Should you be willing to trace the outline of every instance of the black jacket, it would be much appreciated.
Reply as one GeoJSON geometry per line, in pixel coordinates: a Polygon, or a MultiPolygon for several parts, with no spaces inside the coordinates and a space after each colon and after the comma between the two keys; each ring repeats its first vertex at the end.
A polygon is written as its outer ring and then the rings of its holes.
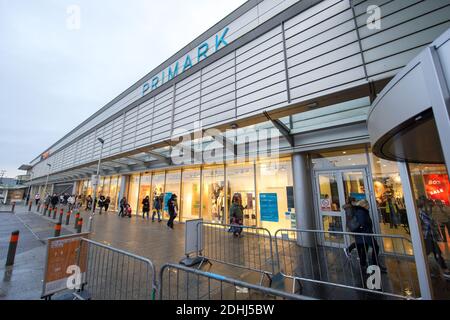
{"type": "MultiPolygon", "coordinates": [[[[353,231],[353,232],[358,233],[373,233],[373,226],[369,211],[366,209],[362,207],[358,206],[356,206],[354,210],[354,214],[359,226],[354,230],[353,231]]],[[[355,236],[355,242],[358,244],[364,244],[369,245],[372,241],[373,237],[367,236],[355,236]]]]}
{"type": "Polygon", "coordinates": [[[150,200],[146,198],[144,198],[142,202],[143,208],[143,210],[149,210],[150,208],[150,200]]]}
{"type": "Polygon", "coordinates": [[[57,196],[53,196],[51,199],[51,204],[53,205],[57,205],[59,202],[59,197],[57,196]]]}

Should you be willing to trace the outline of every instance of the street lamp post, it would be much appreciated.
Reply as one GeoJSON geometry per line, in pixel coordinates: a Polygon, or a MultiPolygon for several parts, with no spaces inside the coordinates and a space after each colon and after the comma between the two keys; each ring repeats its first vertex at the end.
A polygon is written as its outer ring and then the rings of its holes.
{"type": "Polygon", "coordinates": [[[27,197],[29,201],[31,197],[31,191],[32,185],[33,175],[34,173],[31,169],[30,174],[30,183],[28,191],[28,195],[27,197]]]}
{"type": "Polygon", "coordinates": [[[104,143],[105,141],[101,138],[97,138],[97,139],[101,144],[100,156],[98,162],[97,170],[96,175],[96,179],[94,187],[94,193],[93,191],[94,197],[94,202],[93,202],[91,214],[89,218],[89,232],[92,232],[93,223],[93,219],[95,214],[95,209],[97,201],[97,186],[98,188],[100,169],[102,156],[104,143]]]}
{"type": "Polygon", "coordinates": [[[46,179],[46,181],[44,189],[44,198],[47,192],[47,187],[49,178],[49,174],[51,169],[51,164],[47,163],[47,165],[49,168],[46,179]]]}

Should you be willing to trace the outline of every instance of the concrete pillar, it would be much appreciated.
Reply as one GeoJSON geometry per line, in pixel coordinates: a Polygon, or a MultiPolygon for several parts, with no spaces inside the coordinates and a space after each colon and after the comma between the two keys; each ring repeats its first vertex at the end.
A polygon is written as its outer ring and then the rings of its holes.
{"type": "MultiPolygon", "coordinates": [[[[313,199],[311,176],[309,168],[309,161],[307,155],[303,153],[293,154],[292,160],[294,189],[294,200],[296,217],[297,229],[308,230],[314,229],[314,211],[312,197],[313,199]]],[[[314,235],[307,233],[299,233],[297,236],[297,243],[302,246],[310,247],[314,246],[314,235]]]]}

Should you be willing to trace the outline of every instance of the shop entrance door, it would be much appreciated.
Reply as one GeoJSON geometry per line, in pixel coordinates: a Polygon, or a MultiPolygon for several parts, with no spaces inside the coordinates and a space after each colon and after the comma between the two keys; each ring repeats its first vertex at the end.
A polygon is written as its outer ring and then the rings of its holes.
{"type": "MultiPolygon", "coordinates": [[[[325,231],[347,231],[346,226],[345,211],[343,207],[350,196],[358,200],[369,199],[367,172],[366,168],[326,171],[315,171],[316,196],[318,212],[318,226],[325,231]]],[[[319,237],[321,244],[338,247],[349,246],[351,237],[328,233],[324,233],[323,237],[319,237]]]]}

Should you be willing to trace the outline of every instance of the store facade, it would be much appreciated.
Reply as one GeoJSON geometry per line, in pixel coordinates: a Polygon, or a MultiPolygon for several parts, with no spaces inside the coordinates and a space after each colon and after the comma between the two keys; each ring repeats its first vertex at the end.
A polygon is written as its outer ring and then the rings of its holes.
{"type": "MultiPolygon", "coordinates": [[[[199,218],[216,223],[228,223],[230,202],[234,194],[240,193],[245,208],[244,224],[266,228],[272,232],[286,228],[318,229],[328,231],[347,231],[343,206],[349,198],[369,200],[376,233],[403,236],[413,241],[419,225],[408,202],[410,177],[406,175],[400,158],[385,156],[371,127],[373,104],[377,96],[408,63],[450,27],[450,4],[448,0],[400,1],[324,0],[252,0],[247,2],[96,113],[31,162],[33,174],[33,190],[51,190],[55,184],[72,183],[74,193],[85,196],[94,194],[91,178],[96,172],[98,158],[102,155],[100,181],[96,193],[111,197],[112,210],[118,210],[118,200],[125,196],[137,216],[142,214],[142,201],[146,196],[178,194],[180,212],[178,222],[199,218]],[[190,160],[180,163],[176,159],[191,154],[190,160]],[[374,5],[382,11],[380,17],[373,10],[374,5]],[[216,161],[208,161],[213,155],[216,161]]],[[[432,199],[441,199],[444,211],[450,207],[431,185],[446,184],[444,167],[416,167],[417,190],[427,190],[432,199]]],[[[338,247],[348,246],[348,239],[329,236],[327,244],[338,247]]],[[[386,124],[397,126],[381,115],[377,121],[386,124]]],[[[407,251],[417,257],[415,241],[407,251]]],[[[388,252],[397,250],[385,243],[382,249],[388,252]]]]}
{"type": "Polygon", "coordinates": [[[450,30],[448,30],[417,56],[391,81],[374,102],[369,114],[368,125],[374,152],[381,157],[399,161],[401,179],[404,183],[404,190],[408,217],[412,227],[411,232],[422,293],[428,298],[448,298],[450,290],[449,281],[450,240],[449,236],[450,224],[450,195],[448,170],[450,161],[450,30]]]}

